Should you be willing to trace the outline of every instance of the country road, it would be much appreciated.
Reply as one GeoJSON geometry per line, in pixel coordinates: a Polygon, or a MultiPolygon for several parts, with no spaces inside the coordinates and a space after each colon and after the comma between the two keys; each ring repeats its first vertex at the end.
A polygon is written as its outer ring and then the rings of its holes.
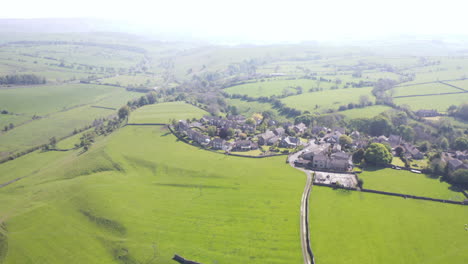
{"type": "Polygon", "coordinates": [[[314,256],[313,255],[310,244],[309,231],[309,198],[310,192],[312,188],[312,176],[311,171],[295,167],[294,162],[302,152],[306,151],[304,150],[293,154],[288,157],[289,164],[294,168],[298,169],[302,171],[306,174],[306,182],[302,196],[301,200],[300,211],[300,234],[301,238],[302,252],[304,260],[304,264],[315,264],[314,256]]]}

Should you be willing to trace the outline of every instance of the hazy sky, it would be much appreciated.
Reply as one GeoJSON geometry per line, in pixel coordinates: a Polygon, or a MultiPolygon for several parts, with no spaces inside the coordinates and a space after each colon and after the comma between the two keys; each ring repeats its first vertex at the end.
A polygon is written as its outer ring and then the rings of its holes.
{"type": "Polygon", "coordinates": [[[153,1],[133,0],[83,0],[77,1],[55,0],[16,0],[3,2],[0,11],[0,18],[91,17],[127,20],[133,23],[144,24],[151,28],[167,31],[190,32],[194,34],[228,37],[244,37],[254,39],[266,39],[275,41],[352,38],[374,37],[398,34],[468,34],[468,20],[465,15],[468,4],[463,0],[446,0],[442,1],[424,0],[395,0],[391,1],[369,0],[308,0],[304,1],[294,0],[273,1],[241,0],[226,1],[218,0],[199,0],[187,1],[177,0],[153,1]]]}

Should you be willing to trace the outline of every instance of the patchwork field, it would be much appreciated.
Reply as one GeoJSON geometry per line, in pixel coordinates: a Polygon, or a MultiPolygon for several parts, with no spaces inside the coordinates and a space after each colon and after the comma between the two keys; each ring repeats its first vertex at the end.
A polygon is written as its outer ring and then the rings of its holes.
{"type": "Polygon", "coordinates": [[[207,112],[196,107],[192,105],[182,102],[169,102],[167,103],[162,103],[158,104],[150,105],[140,108],[134,112],[130,113],[129,123],[170,123],[171,118],[172,119],[178,120],[185,119],[188,117],[193,118],[200,118],[204,115],[208,114],[207,112]]]}
{"type": "Polygon", "coordinates": [[[425,263],[442,264],[446,263],[459,264],[466,263],[468,247],[466,243],[466,236],[465,225],[468,218],[468,210],[464,206],[406,199],[381,195],[347,191],[334,190],[330,188],[315,186],[312,190],[310,200],[310,231],[312,247],[315,257],[316,263],[325,264],[357,263],[362,264],[385,263],[425,263]]]}
{"type": "Polygon", "coordinates": [[[0,123],[3,127],[11,122],[17,126],[12,130],[0,134],[0,153],[12,153],[47,143],[52,136],[58,138],[71,134],[75,128],[79,129],[91,124],[95,119],[108,117],[116,114],[116,110],[94,108],[90,106],[100,106],[114,108],[119,108],[133,98],[140,97],[142,93],[129,92],[124,89],[109,86],[76,84],[72,85],[43,86],[9,89],[0,89],[0,109],[5,109],[12,112],[23,114],[20,116],[0,115],[0,123]],[[32,115],[46,115],[41,118],[33,120],[32,115]]]}
{"type": "Polygon", "coordinates": [[[416,95],[431,94],[450,93],[454,93],[461,92],[461,90],[455,88],[441,83],[431,83],[429,84],[425,84],[409,86],[397,87],[393,89],[393,96],[401,96],[416,95]]]}
{"type": "Polygon", "coordinates": [[[386,168],[387,169],[367,170],[360,174],[358,177],[364,180],[364,188],[412,195],[459,201],[463,201],[465,197],[462,193],[453,190],[450,184],[429,177],[429,176],[422,174],[418,174],[403,170],[397,170],[386,168]]]}
{"type": "Polygon", "coordinates": [[[37,153],[0,166],[0,170],[9,172],[0,174],[0,183],[16,177],[29,176],[2,189],[0,193],[0,218],[5,224],[8,249],[4,263],[25,263],[32,259],[50,263],[112,263],[119,261],[126,263],[140,263],[152,258],[158,263],[174,263],[171,259],[175,253],[205,263],[301,263],[302,259],[299,235],[299,206],[304,180],[304,175],[285,164],[283,157],[259,160],[231,157],[201,150],[181,142],[160,127],[126,127],[91,148],[89,152],[80,155],[75,151],[64,153],[37,153]],[[41,165],[51,159],[56,160],[45,168],[41,165]],[[29,163],[32,158],[35,162],[23,168],[22,164],[29,163]],[[76,255],[77,249],[87,254],[76,255]]]}
{"type": "Polygon", "coordinates": [[[325,91],[301,94],[301,95],[292,96],[282,99],[282,102],[289,106],[300,110],[313,112],[318,111],[322,111],[328,109],[332,109],[336,110],[342,105],[346,105],[349,103],[359,103],[359,98],[363,95],[368,96],[370,101],[375,100],[371,93],[372,88],[367,87],[365,88],[354,88],[334,90],[325,91]]]}
{"type": "Polygon", "coordinates": [[[463,103],[468,103],[468,93],[464,93],[460,94],[452,94],[446,95],[426,96],[412,97],[400,98],[395,98],[394,101],[397,105],[408,105],[411,109],[415,111],[421,109],[434,109],[440,112],[446,112],[448,108],[452,105],[459,105],[463,103]]]}

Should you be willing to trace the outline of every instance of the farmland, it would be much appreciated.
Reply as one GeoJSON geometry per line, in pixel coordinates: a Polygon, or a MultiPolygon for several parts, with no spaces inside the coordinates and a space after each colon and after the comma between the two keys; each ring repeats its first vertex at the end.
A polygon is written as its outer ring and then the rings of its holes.
{"type": "Polygon", "coordinates": [[[457,105],[468,102],[468,93],[464,93],[462,94],[451,94],[447,95],[427,96],[411,97],[399,98],[395,98],[394,101],[397,105],[406,105],[410,106],[412,110],[427,109],[435,109],[441,112],[446,112],[448,108],[452,105],[457,105]]]}
{"type": "Polygon", "coordinates": [[[452,190],[452,187],[448,183],[439,181],[439,179],[435,179],[423,174],[417,174],[402,170],[395,170],[387,168],[388,169],[378,169],[366,170],[358,177],[364,180],[364,188],[390,192],[420,196],[423,196],[433,198],[451,200],[462,201],[464,198],[463,194],[457,191],[452,190]]]}
{"type": "Polygon", "coordinates": [[[181,102],[171,102],[169,103],[165,103],[147,106],[138,110],[130,116],[129,123],[170,123],[171,119],[179,120],[189,118],[199,118],[208,113],[194,106],[181,102]]]}
{"type": "Polygon", "coordinates": [[[317,263],[410,263],[447,263],[460,264],[465,263],[467,247],[464,227],[468,212],[465,207],[458,205],[452,205],[392,197],[374,194],[335,190],[329,188],[314,186],[311,195],[310,216],[311,241],[317,263]]]}
{"type": "Polygon", "coordinates": [[[372,96],[371,92],[372,88],[347,88],[349,89],[344,89],[324,91],[309,93],[298,95],[292,96],[282,99],[282,102],[289,106],[300,110],[314,112],[319,111],[323,111],[327,109],[332,109],[336,110],[342,105],[346,105],[350,103],[359,103],[360,96],[367,96],[372,102],[372,96]]]}
{"type": "Polygon", "coordinates": [[[394,93],[393,92],[394,96],[400,96],[419,95],[429,94],[452,93],[457,93],[461,92],[460,90],[450,86],[440,83],[428,83],[430,84],[425,84],[409,86],[398,87],[393,89],[394,93]]]}
{"type": "Polygon", "coordinates": [[[12,174],[19,176],[33,174],[21,181],[21,188],[13,185],[4,188],[0,196],[0,211],[9,213],[1,215],[8,227],[8,254],[4,263],[15,263],[39,258],[47,262],[76,261],[75,249],[79,248],[88,253],[79,258],[89,263],[111,263],[122,254],[127,258],[140,261],[153,255],[153,247],[157,253],[158,263],[173,263],[170,259],[175,252],[206,263],[217,261],[260,263],[299,263],[301,259],[298,226],[298,210],[290,210],[291,204],[298,208],[305,176],[282,162],[283,158],[258,160],[229,157],[200,150],[181,142],[176,142],[176,138],[159,127],[127,127],[84,154],[77,157],[77,152],[59,153],[39,153],[15,160],[8,175],[2,173],[1,182],[10,179],[12,174]],[[42,161],[56,159],[48,168],[37,171],[42,161]],[[22,163],[31,159],[37,161],[21,171],[22,163]],[[73,233],[77,233],[72,241],[68,237],[73,233]],[[50,234],[54,234],[54,239],[50,239],[50,234]],[[50,246],[56,250],[49,251],[50,246]]]}
{"type": "Polygon", "coordinates": [[[247,95],[251,97],[270,96],[274,95],[279,96],[285,94],[297,94],[297,87],[301,87],[303,91],[307,91],[312,88],[316,88],[318,86],[327,89],[333,84],[323,82],[319,82],[312,80],[304,79],[292,80],[270,79],[266,79],[265,81],[249,83],[235,86],[224,89],[225,92],[229,94],[236,94],[247,95]]]}
{"type": "Polygon", "coordinates": [[[72,84],[65,85],[49,85],[30,87],[23,87],[12,89],[0,89],[0,104],[2,108],[18,115],[0,115],[0,123],[4,126],[13,123],[16,127],[12,130],[0,134],[0,153],[12,153],[47,143],[51,137],[63,137],[72,133],[74,129],[80,129],[92,123],[94,119],[108,117],[116,114],[115,110],[96,108],[91,107],[96,105],[106,107],[117,108],[141,94],[133,92],[129,92],[122,88],[98,85],[72,84]],[[33,116],[41,117],[33,119],[33,116]]]}

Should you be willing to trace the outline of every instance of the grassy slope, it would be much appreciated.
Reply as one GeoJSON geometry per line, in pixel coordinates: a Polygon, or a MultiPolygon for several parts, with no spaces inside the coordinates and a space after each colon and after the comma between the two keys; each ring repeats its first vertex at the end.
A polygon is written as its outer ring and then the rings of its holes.
{"type": "Polygon", "coordinates": [[[430,94],[446,93],[457,92],[461,92],[460,90],[444,84],[436,83],[429,83],[431,84],[426,84],[410,86],[398,87],[394,88],[394,96],[402,96],[413,95],[430,94]]]}
{"type": "Polygon", "coordinates": [[[371,93],[372,88],[354,88],[334,90],[317,92],[309,93],[305,93],[300,95],[292,96],[286,98],[282,100],[286,105],[301,110],[307,110],[312,112],[316,111],[315,106],[317,105],[319,106],[318,110],[331,109],[338,109],[339,106],[344,105],[350,103],[359,103],[359,99],[361,95],[367,95],[371,101],[374,98],[371,93]]]}
{"type": "MultiPolygon", "coordinates": [[[[86,90],[82,90],[83,94],[76,100],[82,100],[86,105],[74,108],[69,110],[52,113],[44,118],[38,119],[17,127],[12,130],[0,135],[0,152],[13,152],[36,146],[42,144],[47,143],[49,139],[54,136],[59,138],[70,134],[75,128],[79,129],[91,124],[94,119],[106,117],[116,114],[116,111],[107,109],[93,108],[90,105],[94,105],[117,108],[125,104],[129,100],[141,96],[142,93],[128,92],[120,88],[107,88],[106,94],[102,94],[97,97],[92,97],[93,91],[88,98],[87,93],[93,87],[104,87],[106,86],[86,86],[86,90]]],[[[49,99],[41,100],[43,105],[29,105],[25,104],[17,110],[32,113],[38,111],[57,111],[68,101],[73,101],[73,91],[69,91],[68,89],[75,86],[67,86],[67,93],[62,93],[63,97],[58,96],[53,99],[49,99]]],[[[28,121],[22,115],[23,121],[28,121]]],[[[32,96],[28,99],[35,100],[32,96]]],[[[4,121],[0,119],[0,125],[4,121]]]]}
{"type": "MultiPolygon", "coordinates": [[[[153,253],[152,245],[156,247],[158,263],[172,263],[171,257],[175,253],[206,263],[301,263],[298,218],[298,211],[304,179],[304,175],[285,164],[283,158],[276,158],[259,160],[230,157],[204,151],[180,142],[159,127],[127,127],[92,148],[91,152],[78,156],[76,152],[60,153],[55,162],[34,175],[2,189],[0,193],[0,219],[6,222],[8,233],[8,254],[5,263],[26,263],[39,260],[49,263],[107,263],[116,262],[116,255],[126,255],[126,259],[142,261],[149,258],[153,253]]],[[[19,159],[9,174],[14,174],[27,159],[19,159]]],[[[41,165],[33,164],[27,167],[31,170],[41,165]]],[[[0,182],[6,180],[2,174],[0,182]]]]}
{"type": "Polygon", "coordinates": [[[337,191],[324,187],[315,186],[311,192],[310,217],[311,241],[317,263],[324,264],[357,263],[361,264],[382,263],[423,263],[442,264],[446,263],[459,264],[466,263],[468,247],[466,243],[466,233],[464,226],[468,217],[468,210],[462,206],[399,198],[380,195],[355,192],[337,191]]]}
{"type": "MultiPolygon", "coordinates": [[[[277,95],[282,95],[284,89],[292,93],[296,93],[295,87],[300,86],[302,87],[304,92],[308,91],[309,89],[317,87],[317,81],[313,80],[306,79],[290,80],[270,80],[266,79],[267,81],[263,82],[259,82],[251,83],[230,87],[223,90],[230,94],[245,94],[249,96],[254,97],[277,95]]],[[[324,82],[320,82],[320,87],[326,89],[330,88],[333,84],[328,83],[324,82]]]]}
{"type": "Polygon", "coordinates": [[[358,176],[364,180],[364,188],[386,191],[405,194],[409,194],[434,198],[456,200],[463,200],[464,196],[460,192],[452,191],[449,184],[445,182],[440,182],[439,180],[430,178],[426,175],[413,173],[402,170],[395,170],[387,168],[388,169],[382,169],[371,171],[365,171],[358,176]]]}
{"type": "Polygon", "coordinates": [[[189,104],[182,102],[169,102],[165,103],[145,106],[130,114],[129,123],[169,123],[172,118],[177,120],[182,119],[189,117],[201,118],[204,115],[208,114],[207,112],[189,104]]]}
{"type": "Polygon", "coordinates": [[[443,112],[447,111],[447,108],[452,105],[457,105],[468,102],[468,92],[463,94],[440,95],[434,96],[411,97],[403,98],[398,98],[394,99],[394,102],[399,105],[403,105],[405,104],[410,106],[412,110],[425,109],[435,109],[439,111],[443,112]]]}

